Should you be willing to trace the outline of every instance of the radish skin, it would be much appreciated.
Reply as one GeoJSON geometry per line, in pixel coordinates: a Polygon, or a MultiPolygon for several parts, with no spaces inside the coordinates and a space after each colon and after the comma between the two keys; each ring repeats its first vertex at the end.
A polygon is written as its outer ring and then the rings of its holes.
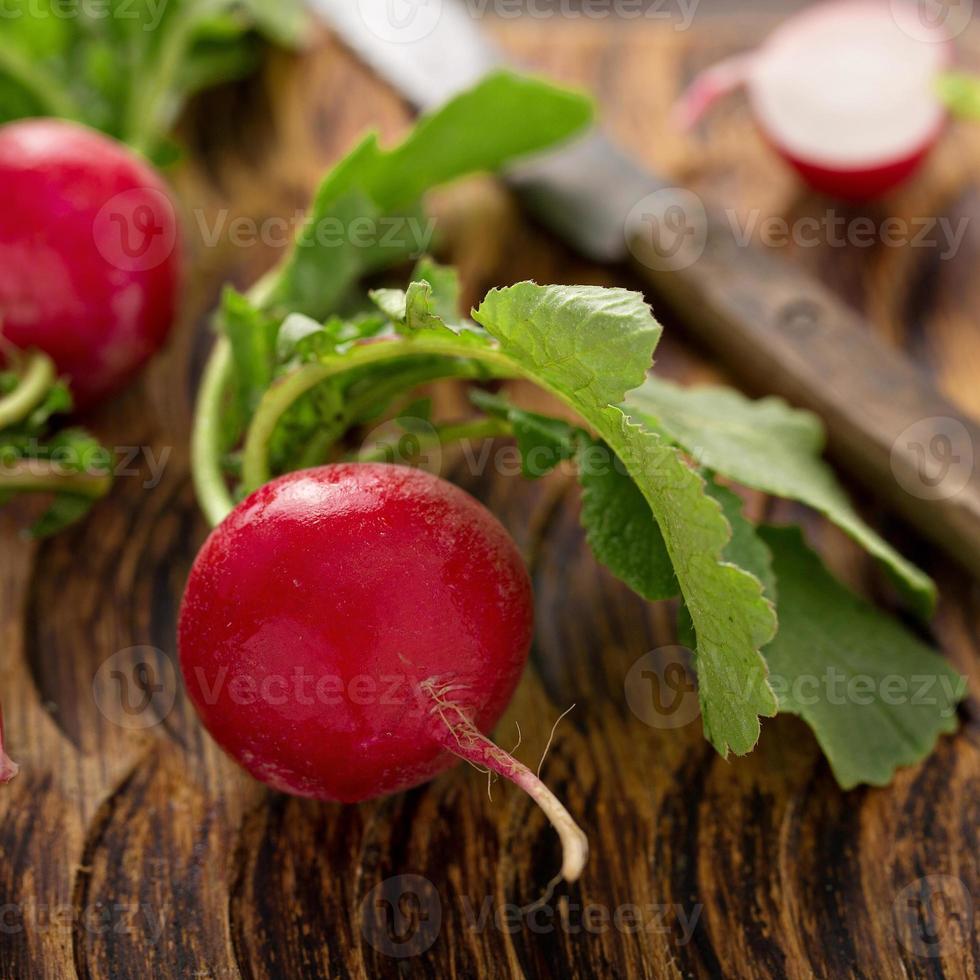
{"type": "Polygon", "coordinates": [[[56,119],[31,119],[0,126],[0,184],[4,191],[4,206],[0,213],[0,332],[7,343],[23,351],[43,350],[69,380],[76,407],[86,409],[123,387],[163,343],[172,325],[177,310],[181,263],[178,221],[165,184],[151,166],[125,146],[84,126],[56,119]]]}
{"type": "Polygon", "coordinates": [[[565,808],[538,777],[486,737],[508,705],[525,666],[532,635],[533,609],[530,581],[514,542],[493,515],[459,488],[422,470],[376,463],[344,463],[291,473],[269,482],[243,501],[211,534],[194,563],[181,606],[179,626],[180,663],[189,695],[211,736],[252,775],[283,792],[350,804],[419,786],[461,759],[507,778],[530,794],[557,830],[563,845],[562,876],[577,879],[589,853],[586,839],[565,808]]]}

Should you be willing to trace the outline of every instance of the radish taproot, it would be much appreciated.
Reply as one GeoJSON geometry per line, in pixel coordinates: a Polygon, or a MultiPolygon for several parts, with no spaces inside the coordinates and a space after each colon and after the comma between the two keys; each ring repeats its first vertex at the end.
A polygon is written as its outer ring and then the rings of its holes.
{"type": "Polygon", "coordinates": [[[675,117],[684,127],[692,127],[719,97],[744,85],[756,122],[768,142],[815,190],[849,200],[869,199],[892,189],[914,173],[942,134],[947,115],[936,82],[953,57],[948,32],[941,22],[920,21],[913,3],[902,0],[837,0],[815,6],[783,22],[756,51],[730,58],[700,74],[675,107],[675,117]]]}
{"type": "Polygon", "coordinates": [[[384,464],[350,463],[297,471],[270,482],[248,497],[213,531],[195,561],[182,602],[179,625],[180,662],[187,689],[205,725],[217,742],[250,773],[278,791],[349,804],[415,787],[461,759],[513,781],[534,799],[558,831],[563,847],[562,876],[571,881],[579,876],[587,855],[587,840],[561,803],[532,772],[485,737],[509,703],[525,665],[532,635],[533,609],[530,582],[517,548],[498,520],[464,491],[422,470],[384,464]]]}
{"type": "Polygon", "coordinates": [[[4,187],[5,203],[0,215],[0,331],[6,342],[22,350],[39,350],[49,355],[70,384],[76,407],[87,408],[122,387],[164,342],[177,310],[181,260],[177,217],[164,182],[145,161],[124,145],[82,125],[53,119],[15,121],[0,128],[0,186],[4,187]]]}

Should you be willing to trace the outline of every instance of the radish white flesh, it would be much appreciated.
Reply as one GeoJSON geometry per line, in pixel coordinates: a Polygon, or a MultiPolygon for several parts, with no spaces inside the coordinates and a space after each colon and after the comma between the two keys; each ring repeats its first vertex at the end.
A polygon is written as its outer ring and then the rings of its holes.
{"type": "Polygon", "coordinates": [[[838,0],[815,7],[783,23],[754,54],[711,68],[694,83],[678,106],[676,117],[692,125],[717,97],[732,89],[741,74],[756,120],[771,144],[818,189],[848,197],[866,197],[881,193],[909,175],[925,156],[942,131],[946,115],[935,88],[938,75],[950,64],[950,47],[942,28],[923,25],[916,32],[908,29],[907,17],[895,15],[904,5],[886,0],[838,0]]]}

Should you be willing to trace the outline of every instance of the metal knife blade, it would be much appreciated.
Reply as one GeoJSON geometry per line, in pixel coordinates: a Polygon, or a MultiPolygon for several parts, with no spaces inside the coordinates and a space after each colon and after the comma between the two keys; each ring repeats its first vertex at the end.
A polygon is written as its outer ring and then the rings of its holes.
{"type": "MultiPolygon", "coordinates": [[[[720,213],[708,209],[698,195],[669,185],[625,156],[596,129],[582,139],[513,169],[506,176],[526,206],[545,225],[586,256],[607,263],[632,258],[635,270],[682,315],[689,332],[716,352],[735,374],[755,390],[780,395],[819,414],[827,424],[831,451],[863,482],[980,579],[980,428],[937,392],[929,377],[900,352],[885,346],[854,310],[797,265],[744,242],[720,213]],[[952,434],[953,480],[937,489],[922,478],[922,453],[952,434]]],[[[505,61],[480,30],[476,0],[309,0],[344,42],[419,109],[430,109],[473,84],[505,61]]]]}
{"type": "MultiPolygon", "coordinates": [[[[420,110],[431,109],[476,83],[489,72],[508,63],[502,54],[487,38],[465,0],[310,0],[312,7],[354,52],[420,110]]],[[[553,153],[543,154],[509,169],[504,176],[532,215],[585,256],[603,263],[617,263],[628,258],[629,215],[638,201],[667,186],[665,181],[637,165],[598,130],[594,130],[553,153]]]]}

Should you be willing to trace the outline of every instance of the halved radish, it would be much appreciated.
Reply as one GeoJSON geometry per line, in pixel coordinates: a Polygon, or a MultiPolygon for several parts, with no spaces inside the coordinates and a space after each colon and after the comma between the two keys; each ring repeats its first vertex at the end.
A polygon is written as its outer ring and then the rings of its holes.
{"type": "Polygon", "coordinates": [[[940,22],[930,23],[917,17],[914,4],[899,0],[837,0],[816,6],[786,21],[754,52],[720,63],[700,76],[679,101],[675,115],[684,126],[692,126],[718,97],[744,84],[756,121],[770,144],[817,190],[847,199],[865,199],[886,192],[916,171],[943,131],[947,113],[937,91],[937,79],[953,59],[948,29],[940,22]]]}

